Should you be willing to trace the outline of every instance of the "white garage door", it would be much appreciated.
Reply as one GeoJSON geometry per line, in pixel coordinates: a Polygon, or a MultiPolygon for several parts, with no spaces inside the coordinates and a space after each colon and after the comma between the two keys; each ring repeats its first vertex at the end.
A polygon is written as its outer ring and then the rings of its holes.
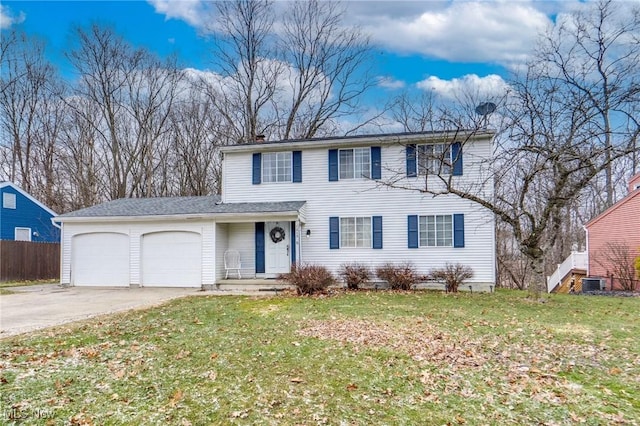
{"type": "Polygon", "coordinates": [[[148,287],[152,286],[163,287],[201,287],[202,282],[201,273],[201,235],[193,232],[175,231],[153,233],[144,235],[142,241],[141,265],[142,275],[142,285],[148,287]]]}
{"type": "Polygon", "coordinates": [[[72,285],[81,286],[129,286],[129,237],[123,234],[113,233],[91,233],[73,236],[72,241],[72,256],[71,269],[72,285]]]}

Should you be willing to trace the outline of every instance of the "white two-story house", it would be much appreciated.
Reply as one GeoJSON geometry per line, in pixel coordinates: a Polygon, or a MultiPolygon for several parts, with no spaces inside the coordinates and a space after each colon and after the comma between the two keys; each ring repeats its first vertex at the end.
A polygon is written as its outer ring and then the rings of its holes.
{"type": "Polygon", "coordinates": [[[411,262],[421,275],[448,263],[460,263],[473,268],[474,276],[468,283],[478,290],[486,290],[495,285],[495,243],[493,214],[472,202],[452,195],[434,196],[424,189],[437,190],[443,185],[441,179],[450,179],[455,186],[490,197],[493,189],[488,161],[492,152],[493,132],[442,133],[423,132],[254,143],[223,147],[223,187],[221,196],[120,199],[59,216],[62,226],[61,283],[71,285],[212,287],[229,281],[225,277],[249,279],[274,278],[290,269],[297,262],[320,264],[336,273],[344,263],[357,262],[374,268],[387,262],[398,263],[411,262]],[[238,253],[240,270],[225,268],[225,254],[238,253]]]}

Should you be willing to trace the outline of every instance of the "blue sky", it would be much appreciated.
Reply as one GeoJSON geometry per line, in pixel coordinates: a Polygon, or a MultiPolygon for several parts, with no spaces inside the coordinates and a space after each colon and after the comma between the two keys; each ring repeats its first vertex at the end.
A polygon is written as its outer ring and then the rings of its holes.
{"type": "MultiPolygon", "coordinates": [[[[489,92],[509,76],[511,71],[524,61],[533,45],[536,35],[552,22],[556,15],[580,6],[577,0],[556,1],[506,0],[467,1],[359,1],[343,2],[346,8],[345,25],[359,25],[370,37],[375,50],[373,69],[379,80],[379,91],[391,93],[403,90],[433,90],[445,95],[467,84],[489,92]]],[[[211,0],[140,0],[131,1],[3,1],[0,7],[0,25],[3,31],[19,26],[31,34],[36,34],[48,42],[48,55],[68,78],[72,71],[65,63],[62,51],[69,47],[72,26],[100,22],[111,24],[132,44],[146,47],[162,56],[177,51],[183,66],[203,70],[212,68],[206,34],[207,22],[211,22],[211,0]]],[[[279,0],[275,6],[287,9],[287,3],[279,0]]]]}

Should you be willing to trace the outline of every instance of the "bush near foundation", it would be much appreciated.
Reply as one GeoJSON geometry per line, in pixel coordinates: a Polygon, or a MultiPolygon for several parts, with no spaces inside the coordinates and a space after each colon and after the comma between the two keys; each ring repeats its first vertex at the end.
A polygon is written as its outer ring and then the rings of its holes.
{"type": "Polygon", "coordinates": [[[347,285],[347,289],[358,289],[360,285],[363,285],[371,280],[371,272],[368,266],[355,262],[341,265],[339,272],[339,274],[343,279],[347,285]]]}
{"type": "Polygon", "coordinates": [[[329,270],[323,266],[308,264],[293,265],[290,273],[279,276],[278,279],[296,287],[298,295],[310,295],[325,292],[328,287],[336,284],[336,280],[329,270]]]}
{"type": "Polygon", "coordinates": [[[447,292],[457,292],[459,287],[464,281],[473,277],[473,270],[467,266],[459,263],[453,264],[447,263],[444,268],[433,269],[428,276],[433,280],[445,282],[445,287],[447,292]]]}
{"type": "Polygon", "coordinates": [[[392,290],[410,290],[412,285],[416,283],[420,278],[416,271],[414,266],[410,262],[406,262],[399,265],[395,265],[391,263],[386,263],[376,269],[376,275],[381,279],[387,282],[392,290]]]}

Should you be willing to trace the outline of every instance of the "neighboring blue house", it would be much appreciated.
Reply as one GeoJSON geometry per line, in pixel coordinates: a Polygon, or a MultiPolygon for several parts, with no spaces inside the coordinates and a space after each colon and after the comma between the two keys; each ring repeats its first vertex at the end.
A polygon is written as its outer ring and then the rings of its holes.
{"type": "Polygon", "coordinates": [[[29,194],[11,182],[0,182],[0,240],[8,240],[42,242],[60,242],[60,229],[53,224],[51,220],[57,214],[29,194]]]}

